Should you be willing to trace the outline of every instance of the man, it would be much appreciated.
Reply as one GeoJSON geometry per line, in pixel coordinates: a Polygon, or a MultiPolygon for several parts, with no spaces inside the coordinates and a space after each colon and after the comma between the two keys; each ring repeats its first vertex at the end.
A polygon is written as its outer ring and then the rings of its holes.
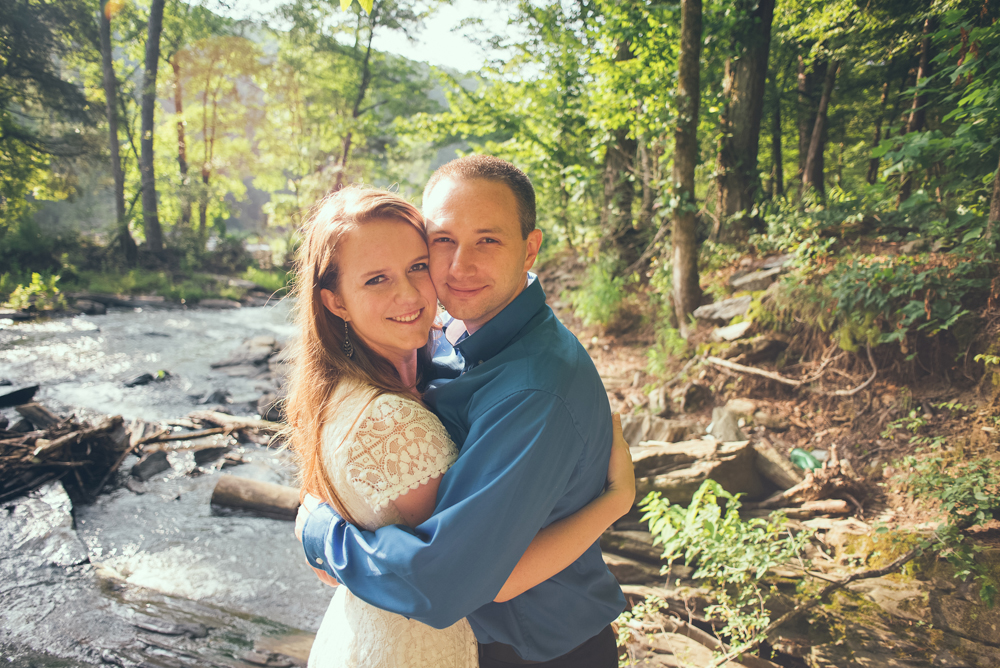
{"type": "Polygon", "coordinates": [[[444,330],[449,344],[435,354],[436,362],[457,366],[458,377],[434,382],[424,395],[462,451],[458,460],[441,480],[434,516],[418,527],[390,526],[368,533],[345,523],[326,505],[319,506],[305,521],[302,539],[309,564],[338,578],[357,596],[376,606],[442,629],[467,616],[480,644],[480,663],[484,668],[529,663],[551,666],[617,666],[617,650],[609,624],[624,608],[624,597],[595,543],[569,568],[508,602],[493,600],[537,531],[577,510],[599,494],[606,480],[612,419],[606,393],[588,353],[547,307],[541,286],[529,273],[541,245],[542,233],[535,228],[535,196],[529,178],[511,164],[492,157],[472,156],[452,161],[435,172],[424,191],[431,275],[439,297],[453,319],[444,330]]]}

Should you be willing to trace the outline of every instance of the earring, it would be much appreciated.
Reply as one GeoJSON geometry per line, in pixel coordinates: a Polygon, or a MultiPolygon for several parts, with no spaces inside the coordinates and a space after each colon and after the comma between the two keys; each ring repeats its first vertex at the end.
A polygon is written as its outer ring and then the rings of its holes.
{"type": "Polygon", "coordinates": [[[352,358],[354,353],[354,349],[352,344],[349,338],[349,330],[347,322],[344,322],[345,328],[345,339],[342,345],[342,349],[344,353],[348,358],[352,358]]]}

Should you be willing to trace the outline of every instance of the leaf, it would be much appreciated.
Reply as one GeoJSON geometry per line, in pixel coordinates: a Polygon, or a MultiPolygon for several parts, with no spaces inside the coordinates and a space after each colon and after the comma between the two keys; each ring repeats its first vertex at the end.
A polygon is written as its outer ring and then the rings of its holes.
{"type": "Polygon", "coordinates": [[[373,4],[374,0],[358,0],[360,5],[366,12],[370,15],[373,8],[373,4]]]}
{"type": "Polygon", "coordinates": [[[342,11],[346,11],[350,8],[353,3],[353,0],[340,0],[340,4],[342,11]]]}

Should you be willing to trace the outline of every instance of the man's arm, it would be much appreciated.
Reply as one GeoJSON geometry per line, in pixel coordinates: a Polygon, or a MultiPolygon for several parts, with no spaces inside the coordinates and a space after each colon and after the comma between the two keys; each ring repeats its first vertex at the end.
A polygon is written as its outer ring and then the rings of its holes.
{"type": "MultiPolygon", "coordinates": [[[[435,515],[415,528],[392,526],[368,533],[345,523],[324,505],[307,519],[302,542],[311,565],[331,573],[359,597],[377,606],[443,629],[494,599],[536,533],[545,525],[577,467],[586,440],[560,397],[538,391],[522,391],[505,398],[476,418],[458,461],[442,478],[435,515]]],[[[601,442],[610,443],[610,422],[606,433],[594,435],[601,442]]]]}

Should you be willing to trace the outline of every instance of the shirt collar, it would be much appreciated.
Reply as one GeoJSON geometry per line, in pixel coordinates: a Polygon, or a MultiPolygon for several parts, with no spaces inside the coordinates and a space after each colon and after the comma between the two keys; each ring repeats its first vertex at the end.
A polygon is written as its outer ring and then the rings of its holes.
{"type": "MultiPolygon", "coordinates": [[[[519,331],[545,306],[545,294],[536,275],[528,273],[528,284],[517,297],[501,311],[473,334],[463,333],[455,346],[462,354],[467,367],[472,367],[489,359],[505,348],[519,331]]],[[[457,326],[457,321],[452,320],[448,325],[457,326]]]]}

